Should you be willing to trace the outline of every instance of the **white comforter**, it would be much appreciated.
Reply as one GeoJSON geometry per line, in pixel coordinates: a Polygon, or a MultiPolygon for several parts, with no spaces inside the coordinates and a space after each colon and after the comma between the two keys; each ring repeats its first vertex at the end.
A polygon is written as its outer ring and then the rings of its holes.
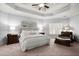
{"type": "Polygon", "coordinates": [[[49,44],[50,39],[49,38],[48,36],[39,34],[37,35],[31,35],[21,34],[21,36],[19,40],[20,42],[22,52],[23,51],[24,51],[37,47],[47,44],[49,44]]]}

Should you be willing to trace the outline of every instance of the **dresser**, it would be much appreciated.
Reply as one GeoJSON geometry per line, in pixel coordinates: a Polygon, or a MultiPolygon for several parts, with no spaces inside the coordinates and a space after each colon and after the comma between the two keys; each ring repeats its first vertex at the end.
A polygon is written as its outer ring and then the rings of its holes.
{"type": "Polygon", "coordinates": [[[19,38],[18,34],[7,34],[7,44],[19,43],[18,42],[20,41],[18,40],[19,38]]]}

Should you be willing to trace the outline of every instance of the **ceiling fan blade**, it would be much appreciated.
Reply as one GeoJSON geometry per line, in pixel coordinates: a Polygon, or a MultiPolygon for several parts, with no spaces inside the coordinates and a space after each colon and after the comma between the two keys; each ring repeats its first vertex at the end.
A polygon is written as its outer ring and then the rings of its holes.
{"type": "Polygon", "coordinates": [[[40,11],[42,7],[40,7],[39,9],[40,11]]]}
{"type": "Polygon", "coordinates": [[[38,6],[38,4],[34,4],[31,6],[38,6]]]}
{"type": "Polygon", "coordinates": [[[48,3],[43,3],[46,4],[48,3]]]}
{"type": "Polygon", "coordinates": [[[50,7],[46,5],[44,7],[48,8],[50,7]]]}

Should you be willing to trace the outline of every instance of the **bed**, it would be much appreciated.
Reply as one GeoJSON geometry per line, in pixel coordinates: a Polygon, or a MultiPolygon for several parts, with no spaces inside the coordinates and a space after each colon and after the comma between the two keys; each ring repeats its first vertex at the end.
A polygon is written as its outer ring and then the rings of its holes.
{"type": "MultiPolygon", "coordinates": [[[[19,39],[21,50],[24,51],[32,49],[38,47],[48,44],[49,44],[50,40],[50,38],[46,35],[41,34],[36,30],[32,30],[34,29],[27,31],[29,30],[26,29],[22,30],[22,31],[20,35],[20,39],[19,39]]],[[[26,26],[24,25],[23,25],[24,27],[26,26]]],[[[23,27],[22,26],[22,28],[23,28],[23,27]]]]}

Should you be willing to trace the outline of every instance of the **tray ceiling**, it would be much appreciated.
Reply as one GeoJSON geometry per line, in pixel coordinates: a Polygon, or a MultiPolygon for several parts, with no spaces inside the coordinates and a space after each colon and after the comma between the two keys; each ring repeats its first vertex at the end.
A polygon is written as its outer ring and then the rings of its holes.
{"type": "MultiPolygon", "coordinates": [[[[48,5],[50,8],[45,11],[41,11],[40,9],[40,11],[35,7],[32,6],[32,3],[1,3],[0,6],[0,11],[7,12],[5,13],[10,13],[22,16],[28,16],[36,18],[38,18],[42,19],[40,18],[45,19],[56,18],[58,14],[58,16],[61,15],[59,16],[63,15],[63,18],[65,16],[69,17],[73,14],[71,13],[75,14],[74,13],[76,14],[74,10],[71,9],[72,5],[73,4],[65,3],[48,3],[48,5]]],[[[78,3],[78,5],[79,5],[79,4],[78,3]]],[[[78,13],[78,12],[77,11],[77,13],[78,13]]]]}
{"type": "Polygon", "coordinates": [[[61,13],[70,9],[70,4],[58,4],[48,3],[48,5],[50,8],[45,11],[38,10],[37,8],[33,7],[31,3],[29,4],[30,3],[24,4],[26,3],[19,4],[21,3],[14,4],[16,3],[12,3],[10,4],[6,4],[13,8],[19,11],[26,13],[28,13],[40,16],[51,16],[58,13],[61,13]]]}

